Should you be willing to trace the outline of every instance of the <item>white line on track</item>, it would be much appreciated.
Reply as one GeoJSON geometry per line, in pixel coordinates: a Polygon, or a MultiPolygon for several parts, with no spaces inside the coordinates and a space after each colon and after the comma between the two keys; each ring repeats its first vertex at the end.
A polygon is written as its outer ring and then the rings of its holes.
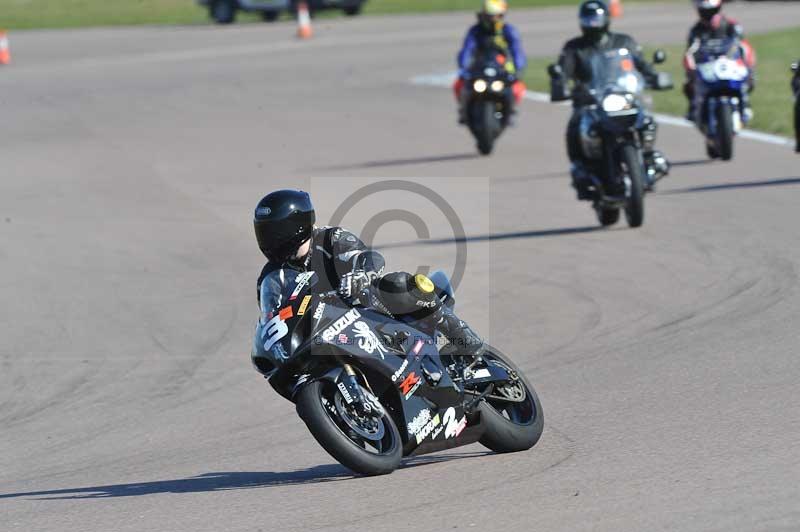
{"type": "MultiPolygon", "coordinates": [[[[743,130],[737,135],[740,137],[764,143],[783,146],[793,146],[794,141],[786,137],[750,130],[743,130]]],[[[450,72],[451,73],[425,75],[417,76],[411,79],[412,84],[423,86],[444,87],[450,87],[455,79],[456,73],[450,72]]],[[[694,128],[694,124],[683,118],[657,113],[654,115],[659,124],[665,124],[679,127],[690,128],[694,128]]],[[[527,100],[542,103],[551,103],[549,94],[540,92],[530,91],[526,91],[524,98],[527,100]]]]}

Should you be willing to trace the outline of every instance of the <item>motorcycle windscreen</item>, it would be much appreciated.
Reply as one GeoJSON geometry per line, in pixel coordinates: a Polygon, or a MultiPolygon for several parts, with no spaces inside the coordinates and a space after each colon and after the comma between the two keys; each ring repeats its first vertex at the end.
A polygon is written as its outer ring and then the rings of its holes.
{"type": "Polygon", "coordinates": [[[597,97],[601,97],[606,94],[613,93],[623,93],[637,95],[641,94],[645,87],[644,79],[636,68],[632,54],[628,49],[623,48],[594,54],[590,57],[591,79],[589,86],[597,97]]]}
{"type": "Polygon", "coordinates": [[[253,358],[262,358],[279,368],[293,355],[292,333],[309,310],[309,306],[312,296],[306,293],[319,282],[315,272],[302,272],[290,269],[280,269],[269,274],[263,279],[260,289],[261,310],[254,337],[253,358]]]}

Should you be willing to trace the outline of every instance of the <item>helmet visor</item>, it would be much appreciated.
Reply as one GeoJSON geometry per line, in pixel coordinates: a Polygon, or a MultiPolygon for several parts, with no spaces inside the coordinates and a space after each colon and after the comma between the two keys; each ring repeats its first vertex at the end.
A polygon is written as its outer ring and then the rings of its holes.
{"type": "Polygon", "coordinates": [[[580,14],[579,21],[582,28],[600,29],[606,27],[608,24],[608,14],[604,8],[598,6],[598,7],[586,10],[580,14]]]}

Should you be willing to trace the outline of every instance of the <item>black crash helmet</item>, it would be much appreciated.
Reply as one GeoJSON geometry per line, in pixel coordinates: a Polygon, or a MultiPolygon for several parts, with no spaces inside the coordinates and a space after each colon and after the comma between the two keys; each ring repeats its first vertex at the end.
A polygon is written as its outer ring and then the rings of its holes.
{"type": "Polygon", "coordinates": [[[280,190],[271,193],[261,199],[255,209],[254,222],[255,234],[260,250],[270,261],[279,263],[284,262],[293,256],[300,245],[312,236],[315,220],[315,211],[308,193],[296,190],[280,190]]]}
{"type": "Polygon", "coordinates": [[[582,3],[579,8],[579,22],[583,35],[593,40],[599,40],[607,33],[610,25],[610,12],[605,2],[598,0],[587,0],[582,3]]]}

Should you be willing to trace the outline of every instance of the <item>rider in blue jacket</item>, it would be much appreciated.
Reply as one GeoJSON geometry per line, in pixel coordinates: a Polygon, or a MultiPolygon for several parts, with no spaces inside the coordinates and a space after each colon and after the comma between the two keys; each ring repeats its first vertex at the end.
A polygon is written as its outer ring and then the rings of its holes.
{"type": "MultiPolygon", "coordinates": [[[[516,28],[504,20],[507,9],[507,0],[484,0],[482,10],[477,14],[478,23],[472,26],[467,33],[457,59],[459,70],[459,76],[453,87],[456,98],[460,105],[460,120],[463,124],[463,95],[464,79],[468,72],[479,51],[485,47],[491,46],[502,50],[507,60],[504,66],[508,72],[519,78],[522,71],[528,64],[519,33],[516,28]]],[[[513,87],[514,96],[517,104],[525,92],[525,86],[521,81],[517,81],[513,87]]]]}

